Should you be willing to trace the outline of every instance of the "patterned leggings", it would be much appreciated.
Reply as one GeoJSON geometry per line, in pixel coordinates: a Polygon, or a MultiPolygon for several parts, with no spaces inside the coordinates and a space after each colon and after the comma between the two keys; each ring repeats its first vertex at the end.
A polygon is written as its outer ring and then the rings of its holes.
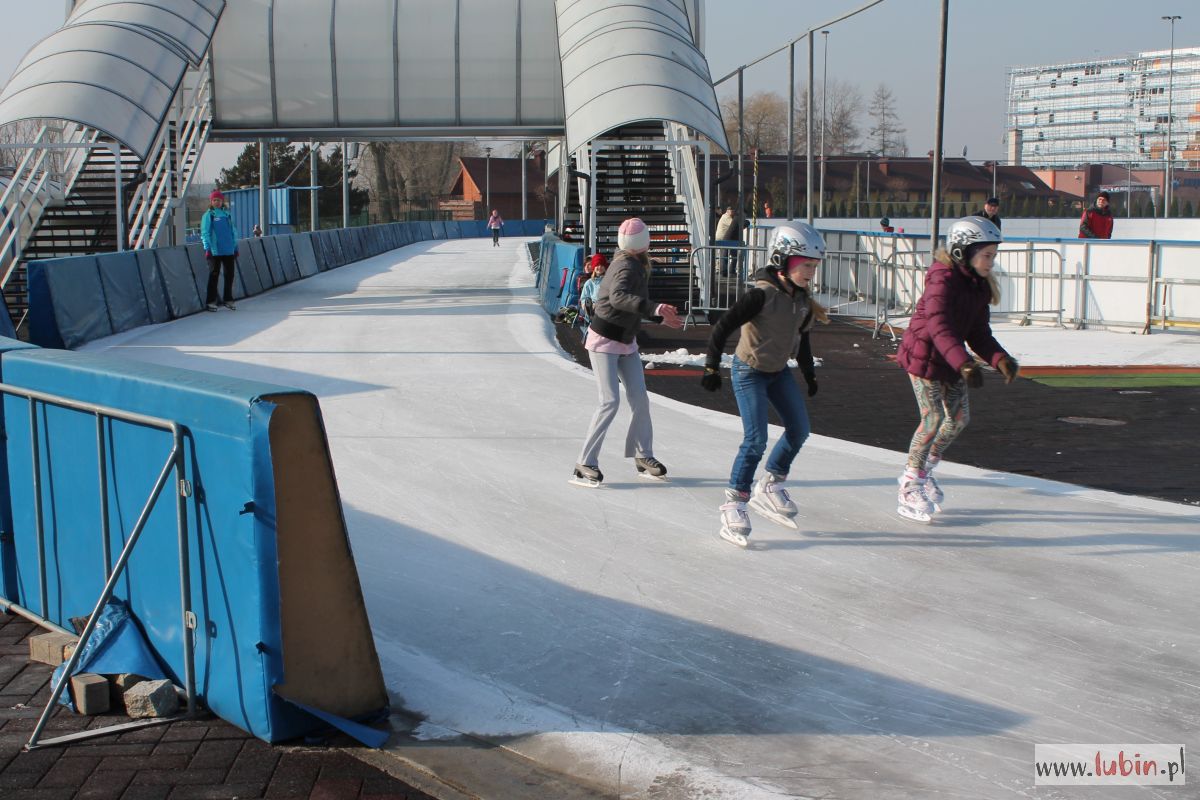
{"type": "Polygon", "coordinates": [[[969,422],[969,403],[966,382],[945,383],[917,377],[909,374],[921,418],[910,444],[907,467],[917,471],[925,469],[928,461],[940,459],[944,450],[955,440],[969,422]]]}

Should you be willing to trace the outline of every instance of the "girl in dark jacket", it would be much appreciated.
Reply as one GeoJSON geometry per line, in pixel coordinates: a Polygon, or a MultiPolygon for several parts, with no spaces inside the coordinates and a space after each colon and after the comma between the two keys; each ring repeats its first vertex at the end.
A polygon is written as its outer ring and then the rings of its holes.
{"type": "Polygon", "coordinates": [[[653,434],[642,363],[636,339],[642,319],[661,315],[663,324],[680,329],[684,323],[673,306],[653,303],[647,295],[651,264],[648,254],[651,239],[648,228],[640,218],[624,220],[618,231],[618,251],[599,286],[585,342],[599,390],[599,406],[592,419],[571,482],[584,487],[598,487],[604,479],[599,467],[599,454],[608,429],[620,406],[619,384],[624,384],[632,416],[625,444],[625,457],[634,458],[637,472],[642,477],[665,479],[667,468],[653,455],[653,434]]]}
{"type": "Polygon", "coordinates": [[[984,362],[1000,371],[1008,384],[1018,376],[1018,365],[991,334],[988,305],[999,303],[999,286],[992,273],[1001,233],[995,225],[981,217],[966,217],[951,224],[947,237],[947,250],[939,250],[926,274],[925,288],[898,351],[897,362],[910,376],[921,420],[911,442],[905,471],[899,480],[898,514],[917,521],[929,522],[943,500],[943,494],[931,474],[947,448],[969,422],[968,388],[982,387],[983,375],[980,364],[966,351],[967,344],[984,362]]]}
{"type": "Polygon", "coordinates": [[[735,459],[722,511],[721,537],[739,546],[747,547],[751,526],[746,510],[748,505],[770,520],[794,528],[798,510],[783,485],[792,464],[809,434],[810,426],[805,400],[787,363],[794,354],[811,398],[818,391],[808,334],[815,320],[828,321],[824,310],[809,294],[811,282],[827,247],[819,232],[805,223],[777,227],[771,250],[771,265],[754,274],[754,283],[720,319],[710,337],[702,387],[715,392],[721,385],[719,365],[727,338],[740,327],[741,331],[730,374],[745,436],[735,459]],[[770,453],[764,475],[756,482],[753,474],[766,451],[770,407],[776,409],[786,431],[770,453]]]}

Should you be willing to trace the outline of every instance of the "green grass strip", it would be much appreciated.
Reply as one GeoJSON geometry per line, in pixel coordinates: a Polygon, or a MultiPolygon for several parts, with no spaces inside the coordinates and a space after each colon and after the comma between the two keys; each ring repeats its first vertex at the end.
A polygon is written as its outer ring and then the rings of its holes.
{"type": "Polygon", "coordinates": [[[1042,384],[1053,387],[1076,388],[1106,388],[1123,389],[1169,387],[1200,387],[1200,374],[1167,374],[1155,375],[1137,374],[1125,375],[1115,374],[1111,375],[1056,376],[1037,376],[1032,379],[1042,384]]]}

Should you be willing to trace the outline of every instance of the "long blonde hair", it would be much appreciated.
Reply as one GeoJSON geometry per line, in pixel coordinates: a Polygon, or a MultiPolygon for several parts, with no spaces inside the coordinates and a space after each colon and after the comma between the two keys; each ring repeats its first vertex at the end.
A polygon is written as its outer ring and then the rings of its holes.
{"type": "MultiPolygon", "coordinates": [[[[999,283],[993,272],[986,277],[990,293],[990,297],[989,304],[995,306],[999,305],[1001,298],[1001,291],[999,283]]],[[[934,261],[950,265],[957,263],[945,248],[938,248],[934,254],[934,261]]]]}

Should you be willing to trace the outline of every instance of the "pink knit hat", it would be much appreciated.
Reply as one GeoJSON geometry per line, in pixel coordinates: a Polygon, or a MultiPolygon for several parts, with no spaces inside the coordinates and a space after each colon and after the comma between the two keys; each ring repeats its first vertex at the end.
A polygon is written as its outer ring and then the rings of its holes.
{"type": "Polygon", "coordinates": [[[640,218],[631,218],[624,221],[618,229],[618,248],[631,253],[640,253],[648,251],[650,244],[650,236],[647,226],[640,218]]]}

